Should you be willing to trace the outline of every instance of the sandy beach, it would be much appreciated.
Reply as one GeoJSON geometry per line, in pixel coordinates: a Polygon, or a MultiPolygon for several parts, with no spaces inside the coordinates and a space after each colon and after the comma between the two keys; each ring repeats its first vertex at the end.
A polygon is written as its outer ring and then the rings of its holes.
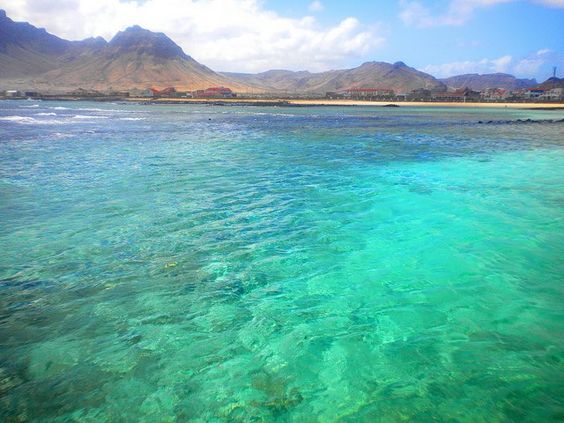
{"type": "Polygon", "coordinates": [[[138,102],[144,102],[172,104],[174,103],[223,104],[275,105],[306,106],[368,106],[379,107],[392,105],[402,107],[439,107],[472,108],[501,108],[524,109],[564,109],[564,103],[498,103],[470,102],[466,103],[452,102],[401,102],[346,100],[314,99],[245,99],[241,98],[227,99],[206,99],[172,98],[153,99],[143,98],[130,98],[129,101],[138,102]]]}

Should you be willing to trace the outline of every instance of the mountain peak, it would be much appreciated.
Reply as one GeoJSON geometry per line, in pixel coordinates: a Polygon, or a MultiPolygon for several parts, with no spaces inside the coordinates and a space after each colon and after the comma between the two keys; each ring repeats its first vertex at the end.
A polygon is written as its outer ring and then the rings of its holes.
{"type": "Polygon", "coordinates": [[[108,45],[119,52],[135,52],[138,54],[145,54],[167,59],[171,59],[177,57],[188,58],[181,48],[163,33],[157,33],[143,28],[138,25],[134,25],[116,34],[108,45]]]}
{"type": "Polygon", "coordinates": [[[536,88],[538,88],[548,90],[554,88],[564,88],[564,78],[552,77],[550,77],[545,81],[537,86],[536,88]]]}
{"type": "Polygon", "coordinates": [[[43,54],[47,54],[62,55],[67,51],[71,43],[67,41],[48,33],[44,28],[38,28],[26,22],[15,22],[7,16],[5,10],[0,9],[0,52],[6,53],[8,45],[15,45],[22,49],[35,48],[43,54]]]}
{"type": "Polygon", "coordinates": [[[172,86],[184,90],[202,89],[213,86],[224,86],[247,91],[251,88],[235,82],[213,71],[185,54],[180,47],[164,34],[152,32],[137,25],[128,28],[115,35],[109,43],[103,37],[89,38],[78,41],[63,40],[26,22],[14,22],[0,10],[0,84],[10,89],[29,89],[63,91],[75,89],[79,87],[98,90],[126,90],[151,86],[162,88],[172,86]]]}
{"type": "Polygon", "coordinates": [[[76,46],[79,46],[93,48],[101,48],[105,47],[108,43],[105,39],[99,36],[97,37],[92,37],[79,41],[73,41],[72,44],[76,46]]]}
{"type": "Polygon", "coordinates": [[[367,68],[384,65],[390,65],[388,64],[383,62],[371,61],[367,61],[369,62],[365,62],[360,65],[361,68],[367,68]]]}

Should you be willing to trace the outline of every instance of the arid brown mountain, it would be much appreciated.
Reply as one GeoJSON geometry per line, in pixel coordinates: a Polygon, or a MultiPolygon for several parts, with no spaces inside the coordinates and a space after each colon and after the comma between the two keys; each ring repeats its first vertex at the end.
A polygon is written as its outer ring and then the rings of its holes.
{"type": "Polygon", "coordinates": [[[86,51],[71,60],[58,69],[49,72],[42,77],[57,86],[77,86],[94,89],[126,89],[152,87],[161,88],[171,86],[181,90],[203,89],[212,86],[226,86],[236,90],[248,90],[247,86],[228,79],[198,62],[183,52],[183,50],[165,35],[161,33],[156,33],[134,26],[119,33],[108,43],[100,49],[92,51],[86,51]]]}
{"type": "Polygon", "coordinates": [[[292,92],[321,93],[358,88],[372,88],[391,89],[398,93],[407,93],[415,89],[422,88],[439,91],[446,90],[446,86],[430,75],[409,67],[402,62],[391,64],[383,62],[367,62],[356,68],[315,73],[305,71],[295,72],[284,70],[274,70],[256,74],[222,73],[231,79],[244,83],[262,86],[269,91],[292,92]]]}
{"type": "Polygon", "coordinates": [[[392,64],[381,62],[369,62],[355,68],[317,73],[276,70],[257,74],[217,73],[193,59],[163,33],[156,33],[134,26],[120,32],[109,42],[99,37],[78,41],[67,41],[27,23],[14,22],[6,16],[5,11],[0,11],[0,89],[17,89],[59,92],[77,89],[116,90],[174,87],[178,90],[193,90],[216,86],[225,86],[239,92],[312,93],[324,94],[330,91],[340,91],[357,88],[370,88],[391,89],[398,93],[406,93],[419,88],[441,91],[446,89],[445,85],[433,77],[399,62],[392,64]]]}
{"type": "Polygon", "coordinates": [[[17,23],[8,18],[3,10],[0,10],[0,75],[2,79],[17,78],[41,74],[60,67],[65,57],[70,57],[74,54],[104,45],[106,42],[102,38],[90,39],[78,42],[67,41],[48,33],[43,29],[37,28],[27,23],[17,23]]]}
{"type": "Polygon", "coordinates": [[[78,88],[102,90],[119,90],[152,87],[162,88],[172,86],[181,89],[192,90],[221,85],[237,90],[247,90],[255,88],[229,79],[200,64],[188,55],[165,34],[152,32],[135,25],[117,34],[109,43],[101,38],[91,39],[75,42],[64,40],[26,23],[14,22],[6,16],[5,11],[0,11],[0,88],[36,89],[56,92],[78,88]]]}
{"type": "Polygon", "coordinates": [[[480,91],[489,88],[501,88],[511,90],[527,88],[537,85],[537,81],[534,79],[519,79],[512,75],[503,73],[494,73],[492,74],[464,74],[441,79],[440,80],[450,88],[454,88],[454,89],[467,87],[476,91],[480,91]]]}

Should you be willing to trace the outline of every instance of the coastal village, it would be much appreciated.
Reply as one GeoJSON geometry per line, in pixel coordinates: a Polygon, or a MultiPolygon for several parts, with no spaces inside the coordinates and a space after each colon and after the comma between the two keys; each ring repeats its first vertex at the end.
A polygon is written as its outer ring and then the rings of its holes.
{"type": "Polygon", "coordinates": [[[320,93],[274,92],[236,92],[227,87],[210,87],[202,90],[186,91],[178,90],[173,87],[158,89],[153,87],[142,90],[120,91],[106,91],[90,90],[81,88],[64,93],[52,93],[33,90],[6,90],[0,93],[0,98],[9,99],[91,99],[95,100],[120,99],[160,100],[167,99],[193,99],[210,100],[233,99],[312,99],[377,101],[428,102],[538,102],[555,103],[564,101],[564,88],[556,86],[552,88],[542,88],[536,87],[525,89],[510,90],[501,88],[487,88],[481,91],[476,91],[467,87],[443,91],[424,89],[417,89],[407,93],[396,92],[392,89],[375,87],[359,88],[353,88],[340,91],[320,93]]]}

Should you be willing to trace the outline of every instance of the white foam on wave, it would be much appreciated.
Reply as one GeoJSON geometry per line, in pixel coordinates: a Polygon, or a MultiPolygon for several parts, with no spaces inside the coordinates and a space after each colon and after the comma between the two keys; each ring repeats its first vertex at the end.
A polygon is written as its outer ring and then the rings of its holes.
{"type": "Polygon", "coordinates": [[[32,104],[34,105],[19,106],[22,108],[37,108],[40,106],[37,104],[32,104]]]}
{"type": "Polygon", "coordinates": [[[128,111],[119,109],[112,109],[92,108],[78,108],[75,110],[80,111],[100,112],[117,113],[115,112],[122,113],[128,113],[128,111]]]}
{"type": "Polygon", "coordinates": [[[3,116],[5,117],[0,117],[0,121],[4,121],[11,122],[19,124],[25,124],[46,125],[57,125],[69,123],[63,120],[49,119],[38,120],[32,117],[24,116],[3,116]]]}
{"type": "Polygon", "coordinates": [[[55,138],[67,138],[72,137],[72,134],[59,132],[56,132],[52,134],[55,138]]]}
{"type": "Polygon", "coordinates": [[[70,110],[69,108],[65,107],[58,106],[56,107],[49,107],[49,109],[58,110],[70,110]]]}
{"type": "Polygon", "coordinates": [[[80,115],[77,115],[73,116],[73,119],[108,119],[108,117],[106,116],[98,116],[80,115]]]}
{"type": "Polygon", "coordinates": [[[3,121],[13,122],[22,123],[30,123],[35,121],[35,119],[31,117],[19,116],[3,116],[5,117],[0,117],[0,120],[3,121]]]}
{"type": "Polygon", "coordinates": [[[37,113],[36,116],[57,116],[57,114],[55,113],[47,113],[41,112],[43,113],[37,113]]]}
{"type": "Polygon", "coordinates": [[[144,120],[147,118],[139,117],[127,117],[123,118],[119,118],[119,120],[126,121],[135,121],[144,120]]]}

